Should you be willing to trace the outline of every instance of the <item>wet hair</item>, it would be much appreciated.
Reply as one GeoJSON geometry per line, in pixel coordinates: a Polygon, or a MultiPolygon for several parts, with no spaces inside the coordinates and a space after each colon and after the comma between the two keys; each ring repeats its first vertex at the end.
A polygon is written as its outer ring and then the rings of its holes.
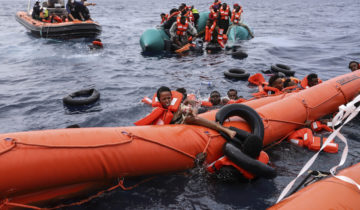
{"type": "Polygon", "coordinates": [[[170,15],[175,12],[178,12],[178,9],[174,8],[172,9],[171,9],[169,13],[170,15]]]}
{"type": "Polygon", "coordinates": [[[160,94],[163,92],[170,92],[171,94],[171,92],[170,88],[169,88],[165,86],[161,86],[157,91],[157,97],[160,102],[160,94]]]}
{"type": "Polygon", "coordinates": [[[180,7],[181,6],[185,8],[186,7],[186,3],[181,3],[180,7]]]}
{"type": "Polygon", "coordinates": [[[228,95],[231,91],[235,91],[237,95],[237,90],[233,89],[229,89],[227,93],[228,95]]]}
{"type": "Polygon", "coordinates": [[[283,86],[285,87],[283,88],[290,87],[290,85],[291,79],[287,78],[284,82],[283,86]]]}
{"type": "Polygon", "coordinates": [[[187,94],[187,92],[185,88],[177,88],[176,91],[182,93],[183,94],[187,94]]]}
{"type": "Polygon", "coordinates": [[[181,11],[186,8],[185,7],[184,5],[180,5],[178,9],[180,11],[181,11]]]}
{"type": "Polygon", "coordinates": [[[160,16],[165,16],[166,14],[165,13],[161,13],[160,16]]]}
{"type": "Polygon", "coordinates": [[[349,67],[350,69],[350,65],[353,63],[356,63],[358,67],[359,65],[360,64],[356,61],[350,61],[349,64],[348,68],[349,67]]]}
{"type": "Polygon", "coordinates": [[[210,94],[210,96],[214,94],[218,94],[220,97],[220,93],[219,92],[215,90],[216,91],[212,91],[210,94]]]}
{"type": "Polygon", "coordinates": [[[318,79],[318,75],[314,73],[312,73],[307,76],[307,80],[310,81],[315,78],[316,79],[318,79]]]}
{"type": "Polygon", "coordinates": [[[269,82],[269,86],[272,86],[275,81],[281,77],[277,74],[275,74],[273,75],[269,78],[268,84],[269,82]]]}

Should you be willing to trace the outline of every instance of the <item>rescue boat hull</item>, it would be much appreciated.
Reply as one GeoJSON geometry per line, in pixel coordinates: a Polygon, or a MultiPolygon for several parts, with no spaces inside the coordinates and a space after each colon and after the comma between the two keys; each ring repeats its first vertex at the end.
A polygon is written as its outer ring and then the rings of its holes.
{"type": "MultiPolygon", "coordinates": [[[[44,203],[54,198],[33,197],[29,195],[40,195],[36,192],[50,192],[55,195],[61,193],[56,189],[70,188],[73,192],[76,184],[87,183],[94,183],[115,180],[119,178],[182,171],[194,167],[198,154],[206,153],[205,163],[210,163],[223,155],[222,148],[225,142],[224,138],[214,131],[205,127],[190,125],[154,125],[150,126],[103,128],[84,128],[49,130],[0,134],[0,173],[2,177],[0,184],[0,203],[7,203],[8,199],[16,199],[20,202],[32,203],[38,201],[44,203]],[[19,198],[26,197],[26,201],[19,198]]],[[[267,145],[287,135],[307,120],[314,120],[337,110],[339,106],[351,100],[357,95],[360,84],[360,71],[357,71],[329,80],[311,88],[283,96],[268,97],[252,102],[243,103],[255,108],[264,125],[264,135],[263,144],[267,145]]],[[[244,120],[238,117],[232,117],[229,122],[225,122],[224,126],[232,126],[250,132],[250,127],[244,120]]],[[[216,112],[209,112],[200,116],[214,121],[216,112]]],[[[93,184],[80,188],[84,191],[94,189],[93,184]]],[[[65,190],[63,196],[69,196],[65,190]]]]}
{"type": "Polygon", "coordinates": [[[227,46],[232,46],[234,45],[238,42],[242,40],[249,40],[252,38],[247,29],[242,26],[231,26],[227,34],[228,37],[227,46]]]}
{"type": "Polygon", "coordinates": [[[29,15],[25,11],[20,11],[15,15],[16,20],[34,35],[34,36],[39,37],[46,38],[65,39],[88,38],[94,38],[100,35],[102,30],[101,26],[97,22],[91,21],[86,21],[55,23],[47,23],[35,20],[29,15]]]}

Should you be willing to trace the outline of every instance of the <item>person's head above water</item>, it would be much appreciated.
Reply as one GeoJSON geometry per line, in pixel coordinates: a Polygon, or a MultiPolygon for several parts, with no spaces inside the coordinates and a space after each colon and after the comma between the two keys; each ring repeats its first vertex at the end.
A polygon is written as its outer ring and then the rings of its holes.
{"type": "Polygon", "coordinates": [[[319,83],[318,79],[318,75],[314,73],[312,73],[308,75],[307,78],[308,82],[308,86],[311,87],[317,85],[319,83]]]}
{"type": "Polygon", "coordinates": [[[212,91],[210,95],[210,101],[214,106],[220,104],[221,100],[221,97],[219,92],[217,91],[212,91]]]}
{"type": "Polygon", "coordinates": [[[354,61],[350,61],[349,65],[349,69],[352,71],[354,71],[360,69],[360,66],[358,62],[354,61]]]}
{"type": "Polygon", "coordinates": [[[270,77],[268,82],[269,84],[269,86],[276,88],[280,90],[284,89],[283,88],[283,81],[281,77],[278,74],[274,74],[274,75],[270,77]]]}
{"type": "Polygon", "coordinates": [[[296,86],[297,84],[289,78],[288,78],[284,81],[283,86],[284,88],[289,87],[296,86]]]}
{"type": "Polygon", "coordinates": [[[237,100],[238,99],[237,92],[235,89],[229,89],[227,93],[227,94],[229,98],[229,99],[233,100],[237,100]]]}
{"type": "Polygon", "coordinates": [[[187,92],[185,88],[177,88],[176,91],[182,93],[183,97],[182,101],[183,100],[184,101],[187,97],[187,92]]]}
{"type": "Polygon", "coordinates": [[[161,86],[157,91],[157,97],[159,101],[163,107],[164,108],[166,108],[171,104],[172,96],[170,88],[169,88],[165,86],[161,86]]]}

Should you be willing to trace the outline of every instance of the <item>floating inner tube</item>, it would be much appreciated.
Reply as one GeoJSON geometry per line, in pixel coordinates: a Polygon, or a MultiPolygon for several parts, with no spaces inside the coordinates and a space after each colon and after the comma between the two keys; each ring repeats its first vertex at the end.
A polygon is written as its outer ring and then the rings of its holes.
{"type": "Polygon", "coordinates": [[[87,105],[91,104],[95,102],[100,98],[100,94],[97,90],[93,89],[86,89],[82,90],[72,93],[69,95],[63,98],[63,103],[67,105],[77,106],[82,105],[87,105]],[[78,98],[76,97],[82,97],[80,98],[76,99],[78,98]]]}
{"type": "Polygon", "coordinates": [[[286,65],[282,64],[276,64],[271,66],[271,70],[275,72],[281,72],[285,74],[287,76],[294,76],[295,72],[296,71],[292,71],[290,67],[286,65]]]}
{"type": "Polygon", "coordinates": [[[258,136],[262,140],[264,137],[264,126],[261,118],[255,110],[250,107],[243,104],[228,104],[230,105],[226,105],[217,112],[215,117],[217,122],[221,124],[223,124],[225,120],[232,116],[238,116],[242,118],[248,123],[250,127],[252,132],[251,133],[258,136]]]}
{"type": "Polygon", "coordinates": [[[225,70],[224,74],[226,77],[234,79],[243,80],[247,80],[250,75],[250,73],[247,73],[245,70],[241,69],[230,69],[226,71],[225,70]]]}
{"type": "Polygon", "coordinates": [[[231,53],[232,57],[236,59],[243,59],[248,57],[248,54],[242,51],[238,51],[231,53]]]}
{"type": "Polygon", "coordinates": [[[276,173],[275,169],[270,166],[263,163],[250,157],[245,154],[238,148],[231,143],[225,143],[224,148],[224,154],[232,161],[237,165],[243,169],[257,176],[269,179],[275,178],[277,174],[276,173]]]}

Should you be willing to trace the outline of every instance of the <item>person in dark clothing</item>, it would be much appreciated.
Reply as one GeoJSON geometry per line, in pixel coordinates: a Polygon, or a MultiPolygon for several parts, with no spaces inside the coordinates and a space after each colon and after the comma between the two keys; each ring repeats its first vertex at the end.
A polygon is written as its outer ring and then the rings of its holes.
{"type": "Polygon", "coordinates": [[[167,29],[167,33],[169,29],[170,29],[174,22],[176,22],[177,18],[177,16],[181,13],[177,10],[179,9],[174,8],[172,9],[171,9],[169,14],[171,15],[169,16],[167,21],[165,22],[163,26],[166,31],[167,29]]]}
{"type": "Polygon", "coordinates": [[[32,18],[38,20],[40,20],[40,14],[41,10],[40,3],[41,2],[37,1],[34,6],[33,9],[32,14],[32,18]]]}

